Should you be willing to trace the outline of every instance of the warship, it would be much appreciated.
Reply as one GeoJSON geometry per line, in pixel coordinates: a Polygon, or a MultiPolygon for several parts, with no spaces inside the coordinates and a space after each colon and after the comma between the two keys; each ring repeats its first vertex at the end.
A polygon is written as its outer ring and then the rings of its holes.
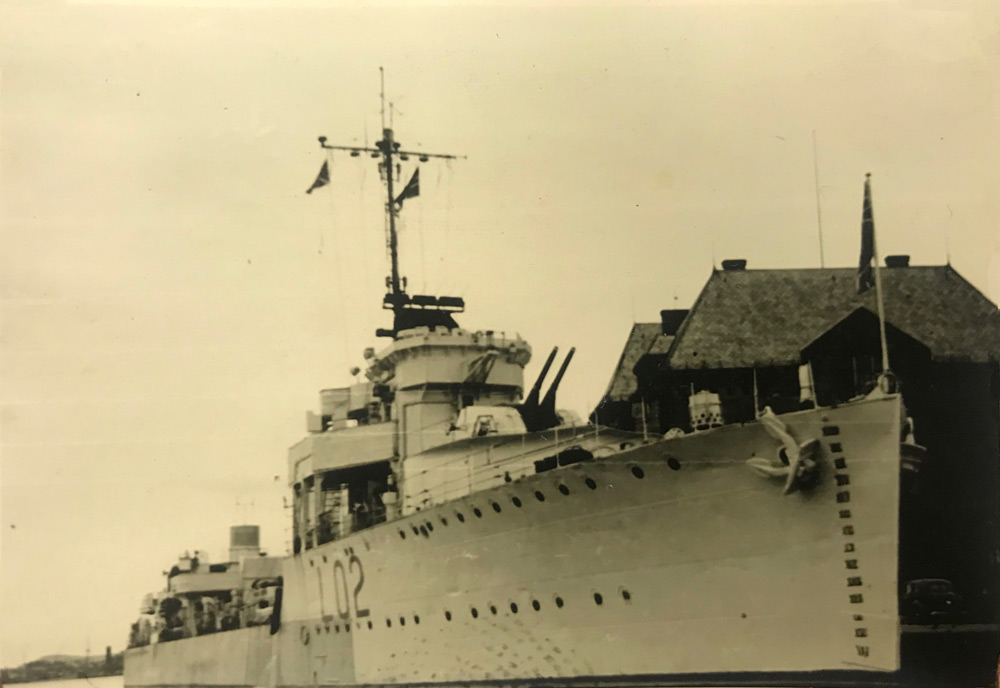
{"type": "MultiPolygon", "coordinates": [[[[556,408],[556,392],[574,354],[570,349],[543,395],[543,384],[558,355],[553,349],[530,388],[523,378],[533,350],[525,339],[495,331],[462,329],[457,320],[466,307],[462,298],[409,293],[399,269],[396,223],[405,200],[419,194],[419,167],[403,190],[400,161],[456,157],[404,149],[385,126],[374,147],[321,145],[325,152],[376,158],[385,185],[389,270],[383,304],[393,323],[375,334],[388,340],[384,349],[365,349],[365,381],[320,392],[320,412],[307,414],[307,436],[289,449],[287,467],[293,507],[291,551],[283,556],[263,556],[256,526],[233,526],[228,561],[211,564],[203,551],[181,557],[169,573],[165,590],[145,597],[125,655],[125,688],[202,687],[553,685],[601,686],[744,683],[837,683],[892,679],[901,668],[900,500],[906,473],[918,468],[926,452],[916,443],[894,378],[885,365],[861,392],[841,403],[822,406],[811,393],[808,360],[802,363],[802,395],[793,408],[774,409],[756,399],[751,419],[726,418],[718,393],[692,385],[686,392],[686,421],[665,432],[651,431],[642,406],[630,431],[556,408]]],[[[330,182],[326,163],[312,188],[330,182]]]]}

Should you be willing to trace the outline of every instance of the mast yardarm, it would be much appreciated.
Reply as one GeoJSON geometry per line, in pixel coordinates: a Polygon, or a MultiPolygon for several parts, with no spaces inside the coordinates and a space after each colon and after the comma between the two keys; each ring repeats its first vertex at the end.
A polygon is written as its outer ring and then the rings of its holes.
{"type": "Polygon", "coordinates": [[[322,148],[329,151],[340,150],[350,152],[352,157],[359,157],[363,152],[379,160],[379,166],[386,192],[385,211],[387,215],[389,230],[388,245],[390,256],[390,274],[387,283],[388,292],[383,299],[383,307],[394,312],[394,325],[392,330],[380,329],[375,333],[379,336],[394,336],[401,330],[424,325],[432,327],[436,326],[457,327],[450,313],[464,311],[464,301],[459,297],[416,295],[411,296],[406,293],[405,284],[399,273],[397,219],[402,207],[401,199],[395,198],[394,189],[395,175],[399,174],[397,159],[406,161],[412,156],[424,163],[431,159],[461,159],[466,156],[410,150],[401,150],[401,144],[395,140],[392,128],[383,126],[382,139],[375,143],[375,147],[351,146],[328,144],[326,136],[320,136],[319,141],[322,148]]]}

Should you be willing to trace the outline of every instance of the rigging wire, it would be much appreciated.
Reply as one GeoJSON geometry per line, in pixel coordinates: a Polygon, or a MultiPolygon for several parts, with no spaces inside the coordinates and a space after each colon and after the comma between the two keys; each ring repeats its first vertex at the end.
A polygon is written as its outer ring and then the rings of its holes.
{"type": "MultiPolygon", "coordinates": [[[[369,285],[374,284],[370,280],[370,249],[367,235],[362,235],[361,241],[362,249],[363,274],[365,289],[371,288],[369,285]]],[[[366,197],[367,166],[361,166],[361,173],[359,203],[359,212],[358,217],[360,222],[365,215],[366,197]]],[[[370,308],[364,308],[365,315],[366,329],[369,333],[373,331],[372,314],[370,308]]]]}
{"type": "Polygon", "coordinates": [[[445,248],[442,252],[443,260],[446,264],[451,264],[451,246],[450,235],[452,207],[452,163],[451,159],[445,159],[445,166],[447,169],[446,182],[447,186],[446,195],[446,211],[445,234],[445,248]]]}
{"type": "MultiPolygon", "coordinates": [[[[343,284],[343,268],[339,249],[334,251],[335,269],[337,276],[340,313],[342,342],[344,350],[344,364],[348,364],[350,360],[350,349],[348,339],[348,333],[349,329],[347,321],[346,297],[343,284]]],[[[333,194],[334,185],[327,184],[328,191],[327,196],[330,208],[331,228],[334,238],[336,235],[335,200],[333,194]]],[[[333,167],[333,152],[327,151],[328,166],[333,167]]]]}
{"type": "Polygon", "coordinates": [[[426,279],[427,273],[425,257],[425,249],[423,227],[423,203],[419,203],[417,211],[417,225],[420,248],[421,274],[421,290],[425,293],[427,293],[426,279]]]}
{"type": "MultiPolygon", "coordinates": [[[[437,168],[437,173],[435,185],[435,198],[441,198],[441,190],[444,171],[440,165],[437,168]]],[[[433,268],[440,268],[445,259],[444,253],[448,248],[447,236],[445,243],[436,253],[437,263],[433,268]]],[[[434,214],[435,219],[439,221],[440,215],[440,206],[434,214]]],[[[432,251],[432,262],[434,259],[435,253],[432,251]]]]}

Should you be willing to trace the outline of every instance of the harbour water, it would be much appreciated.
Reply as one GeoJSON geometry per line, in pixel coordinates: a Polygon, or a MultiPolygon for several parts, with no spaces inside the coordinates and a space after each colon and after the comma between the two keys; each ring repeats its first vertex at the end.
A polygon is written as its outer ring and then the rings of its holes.
{"type": "Polygon", "coordinates": [[[109,676],[90,678],[53,680],[49,681],[12,684],[8,685],[26,688],[123,688],[123,676],[120,675],[116,676],[109,676]]]}

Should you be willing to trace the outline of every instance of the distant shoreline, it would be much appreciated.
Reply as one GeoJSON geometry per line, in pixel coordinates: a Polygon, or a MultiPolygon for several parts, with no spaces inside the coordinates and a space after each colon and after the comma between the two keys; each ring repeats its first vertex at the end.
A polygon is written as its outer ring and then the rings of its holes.
{"type": "MultiPolygon", "coordinates": [[[[35,680],[19,680],[3,681],[0,686],[10,684],[10,685],[36,683],[42,684],[47,683],[58,683],[68,681],[96,679],[112,677],[119,677],[124,676],[122,672],[112,674],[81,676],[71,676],[60,678],[54,678],[35,680]]],[[[4,671],[8,670],[5,667],[4,671]]]]}
{"type": "Polygon", "coordinates": [[[123,672],[123,653],[112,654],[109,650],[104,657],[84,657],[61,655],[49,655],[16,667],[0,669],[0,685],[39,682],[121,676],[123,672]]]}

